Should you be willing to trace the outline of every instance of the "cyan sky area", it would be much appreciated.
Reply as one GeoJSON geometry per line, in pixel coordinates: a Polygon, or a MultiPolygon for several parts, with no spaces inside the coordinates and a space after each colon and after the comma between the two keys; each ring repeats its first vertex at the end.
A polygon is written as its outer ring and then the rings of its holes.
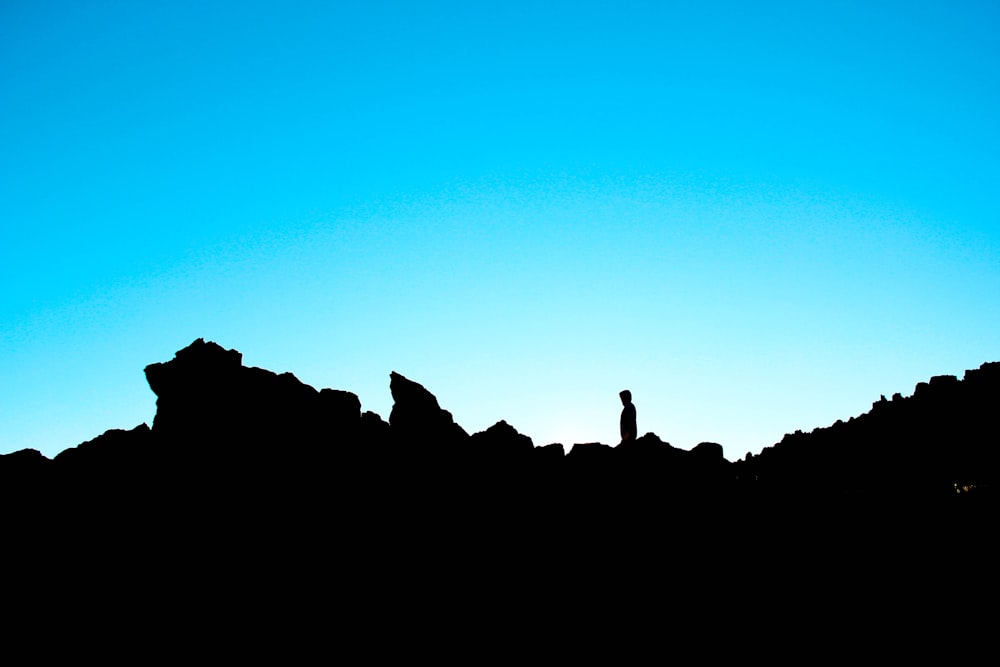
{"type": "Polygon", "coordinates": [[[504,419],[536,443],[618,442],[619,390],[631,389],[640,427],[683,449],[714,440],[731,461],[775,443],[786,433],[820,427],[864,413],[881,394],[912,393],[915,383],[1000,359],[1000,11],[997,2],[261,2],[79,3],[10,0],[0,10],[0,454],[31,447],[51,456],[107,431],[152,422],[156,404],[142,371],[201,337],[242,352],[245,364],[293,374],[311,385],[354,391],[365,409],[390,416],[389,372],[396,371],[426,386],[470,433],[504,419]]]}

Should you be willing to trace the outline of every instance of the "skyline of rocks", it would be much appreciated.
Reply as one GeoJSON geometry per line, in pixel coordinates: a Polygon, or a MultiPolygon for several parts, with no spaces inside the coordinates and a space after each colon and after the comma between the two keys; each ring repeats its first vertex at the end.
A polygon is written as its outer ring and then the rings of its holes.
{"type": "MultiPolygon", "coordinates": [[[[608,618],[657,640],[672,628],[650,609],[678,610],[717,634],[754,626],[754,641],[780,645],[819,628],[839,637],[844,627],[884,627],[886,617],[955,622],[955,604],[990,598],[996,581],[995,539],[1000,363],[986,363],[958,378],[939,376],[917,386],[913,396],[878,400],[869,413],[807,433],[794,433],[755,456],[731,463],[716,442],[679,450],[650,432],[618,447],[600,443],[538,446],[505,421],[469,435],[425,387],[395,372],[389,376],[394,405],[387,421],[362,407],[351,391],[310,388],[292,375],[243,366],[239,352],[199,339],[169,360],[145,368],[158,404],[153,424],[112,430],[48,459],[32,449],[0,456],[1,559],[9,580],[26,592],[16,610],[76,601],[93,614],[95,602],[115,598],[136,624],[168,611],[213,629],[222,618],[250,620],[293,611],[353,635],[391,642],[401,631],[416,639],[445,641],[500,629],[505,642],[549,630],[554,619],[574,625],[608,618]]],[[[590,646],[583,637],[572,648],[590,646]]]]}
{"type": "Polygon", "coordinates": [[[33,449],[0,456],[0,466],[8,480],[25,470],[30,477],[49,468],[101,470],[137,468],[145,473],[176,468],[177,474],[194,475],[231,469],[286,468],[289,475],[331,466],[381,466],[481,474],[492,467],[510,476],[531,468],[570,471],[598,468],[609,476],[642,477],[648,485],[658,483],[686,487],[710,471],[716,485],[745,489],[752,478],[754,488],[797,488],[800,493],[884,493],[888,490],[926,493],[957,487],[978,488],[995,483],[998,466],[996,406],[1000,404],[1000,363],[990,362],[966,372],[963,379],[939,375],[917,385],[912,396],[895,395],[875,401],[870,412],[808,432],[795,431],[761,452],[733,462],[724,458],[720,444],[704,442],[689,451],[676,448],[650,432],[625,445],[583,443],[538,445],[504,420],[481,432],[469,434],[423,385],[392,371],[389,386],[394,403],[387,421],[372,411],[362,411],[359,397],[348,390],[314,389],[292,375],[242,365],[242,353],[199,338],[168,361],[149,364],[144,371],[157,400],[152,427],[142,423],[131,430],[113,429],[48,459],[33,449]]]}

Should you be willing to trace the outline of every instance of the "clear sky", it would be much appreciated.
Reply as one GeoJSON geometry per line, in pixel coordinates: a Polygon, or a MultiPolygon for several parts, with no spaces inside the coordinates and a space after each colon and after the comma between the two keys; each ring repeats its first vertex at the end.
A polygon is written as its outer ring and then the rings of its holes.
{"type": "Polygon", "coordinates": [[[632,389],[640,428],[686,450],[703,441],[718,441],[731,461],[775,443],[787,432],[824,426],[866,412],[880,394],[912,393],[915,383],[1000,359],[1000,3],[995,1],[507,2],[62,2],[3,0],[0,17],[0,453],[33,447],[50,456],[106,431],[152,422],[156,404],[142,371],[201,337],[241,351],[246,364],[294,374],[309,385],[354,391],[366,409],[390,416],[389,372],[396,371],[426,386],[470,433],[505,419],[536,443],[618,442],[619,390],[632,389]]]}

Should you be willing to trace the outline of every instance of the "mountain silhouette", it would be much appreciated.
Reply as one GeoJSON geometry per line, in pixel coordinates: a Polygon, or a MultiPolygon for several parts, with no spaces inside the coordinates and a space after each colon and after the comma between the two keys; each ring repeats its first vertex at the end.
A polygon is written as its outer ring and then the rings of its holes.
{"type": "Polygon", "coordinates": [[[33,449],[0,456],[0,493],[6,570],[31,583],[26,599],[112,599],[124,609],[163,609],[174,603],[204,621],[206,592],[229,613],[280,609],[300,608],[303,595],[339,609],[338,631],[367,637],[373,617],[414,640],[424,641],[438,622],[474,638],[484,631],[475,619],[493,618],[512,605],[544,627],[545,617],[592,623],[594,613],[646,627],[650,605],[679,605],[691,615],[724,613],[751,622],[765,598],[773,615],[804,631],[797,609],[825,615],[838,605],[850,604],[855,618],[873,622],[883,612],[857,601],[892,598],[893,610],[917,616],[941,609],[930,600],[993,590],[996,574],[993,539],[997,505],[1000,362],[918,384],[912,396],[877,400],[869,413],[807,433],[798,432],[735,463],[724,458],[721,445],[707,442],[683,451],[649,433],[616,446],[588,443],[537,445],[505,421],[470,435],[424,386],[393,371],[388,378],[393,404],[388,420],[367,411],[350,391],[311,388],[292,375],[243,366],[241,353],[198,339],[166,362],[147,365],[144,375],[157,398],[153,425],[110,431],[48,459],[33,449]]]}

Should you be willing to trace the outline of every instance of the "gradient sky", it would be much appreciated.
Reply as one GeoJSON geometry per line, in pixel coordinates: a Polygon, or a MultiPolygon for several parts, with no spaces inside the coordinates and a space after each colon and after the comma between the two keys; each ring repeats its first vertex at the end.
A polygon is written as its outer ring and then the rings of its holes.
{"type": "Polygon", "coordinates": [[[989,2],[432,2],[59,2],[3,0],[0,17],[0,453],[33,447],[50,456],[111,429],[152,423],[156,404],[142,371],[201,337],[242,352],[245,364],[293,374],[313,386],[353,390],[367,410],[390,416],[389,372],[395,370],[427,387],[471,434],[504,419],[539,444],[618,441],[619,390],[632,389],[640,428],[686,450],[703,441],[720,442],[730,461],[773,444],[795,429],[809,430],[866,412],[880,394],[912,393],[915,383],[1000,359],[1000,5],[989,2]]]}

